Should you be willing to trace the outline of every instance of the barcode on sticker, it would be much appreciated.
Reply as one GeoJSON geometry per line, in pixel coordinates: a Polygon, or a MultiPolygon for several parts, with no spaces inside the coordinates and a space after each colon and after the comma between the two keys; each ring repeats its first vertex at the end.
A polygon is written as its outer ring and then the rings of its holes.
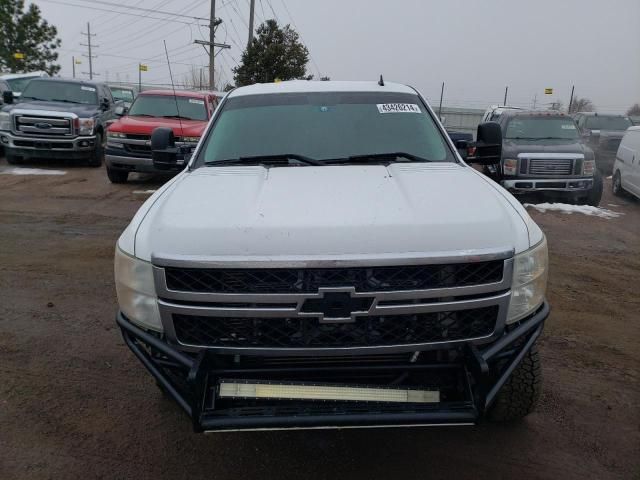
{"type": "Polygon", "coordinates": [[[204,100],[198,99],[189,99],[189,103],[195,104],[204,105],[204,100]]]}
{"type": "Polygon", "coordinates": [[[391,103],[387,104],[377,104],[377,106],[379,113],[421,113],[420,107],[416,104],[396,103],[391,103]]]}

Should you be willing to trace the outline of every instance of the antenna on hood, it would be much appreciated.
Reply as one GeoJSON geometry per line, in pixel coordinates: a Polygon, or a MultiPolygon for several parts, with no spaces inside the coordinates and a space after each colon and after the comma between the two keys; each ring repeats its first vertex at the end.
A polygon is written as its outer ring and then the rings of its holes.
{"type": "Polygon", "coordinates": [[[384,79],[383,80],[383,76],[381,73],[380,78],[378,84],[380,86],[385,86],[384,79]]]}
{"type": "Polygon", "coordinates": [[[181,136],[184,136],[184,132],[181,119],[182,119],[179,109],[174,82],[173,81],[172,72],[169,59],[168,52],[166,44],[166,40],[163,40],[164,46],[169,72],[173,93],[175,103],[176,107],[177,115],[179,121],[181,133],[181,136]]]}

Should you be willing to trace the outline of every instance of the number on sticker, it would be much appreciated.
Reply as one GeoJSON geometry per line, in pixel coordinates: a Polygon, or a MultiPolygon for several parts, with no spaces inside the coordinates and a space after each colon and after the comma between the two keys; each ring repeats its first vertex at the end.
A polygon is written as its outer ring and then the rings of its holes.
{"type": "Polygon", "coordinates": [[[379,113],[421,113],[420,107],[416,104],[396,103],[392,103],[388,104],[377,104],[377,106],[379,113]]]}

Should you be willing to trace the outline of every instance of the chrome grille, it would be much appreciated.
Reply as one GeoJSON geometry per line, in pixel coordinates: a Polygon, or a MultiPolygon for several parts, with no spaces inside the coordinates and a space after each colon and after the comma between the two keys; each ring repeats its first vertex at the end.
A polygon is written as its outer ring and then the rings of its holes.
{"type": "Polygon", "coordinates": [[[233,262],[211,267],[204,263],[153,258],[155,283],[161,317],[168,338],[186,350],[210,348],[229,353],[240,351],[254,355],[268,354],[301,355],[336,353],[345,349],[357,354],[410,352],[420,345],[466,341],[489,341],[503,331],[509,303],[513,266],[512,252],[461,256],[460,262],[391,264],[366,267],[361,264],[322,268],[322,262],[310,267],[247,265],[243,268],[230,268],[233,262]]]}
{"type": "Polygon", "coordinates": [[[27,135],[56,137],[73,136],[73,120],[69,118],[39,115],[15,115],[14,122],[16,132],[27,135]]]}
{"type": "Polygon", "coordinates": [[[167,286],[170,290],[189,292],[254,293],[312,293],[323,287],[334,287],[353,286],[360,292],[399,290],[413,290],[453,286],[461,286],[491,283],[500,281],[503,273],[503,260],[486,262],[432,265],[357,268],[297,269],[198,269],[168,268],[165,270],[167,286]]]}
{"type": "Polygon", "coordinates": [[[554,176],[561,175],[572,175],[573,171],[574,159],[529,159],[529,174],[532,175],[554,176]]]}
{"type": "Polygon", "coordinates": [[[426,313],[410,315],[376,316],[360,317],[354,323],[332,324],[319,324],[315,319],[295,318],[226,318],[212,319],[207,317],[184,315],[172,315],[177,337],[180,342],[185,344],[220,347],[300,348],[385,346],[389,345],[420,344],[478,338],[489,336],[495,328],[498,311],[498,306],[450,312],[426,313]]]}

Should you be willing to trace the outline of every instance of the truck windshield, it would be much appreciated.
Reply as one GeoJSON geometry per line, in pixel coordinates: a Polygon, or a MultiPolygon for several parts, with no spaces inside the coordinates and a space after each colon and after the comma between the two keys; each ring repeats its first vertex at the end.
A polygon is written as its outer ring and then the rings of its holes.
{"type": "Polygon", "coordinates": [[[207,113],[204,100],[200,98],[192,98],[183,96],[163,95],[139,95],[134,102],[128,114],[132,116],[138,115],[147,116],[173,118],[180,118],[192,120],[207,121],[207,113]],[[177,108],[176,105],[176,97],[177,99],[177,108]]]}
{"type": "Polygon", "coordinates": [[[94,86],[71,82],[66,82],[54,80],[31,80],[27,85],[22,93],[22,99],[29,100],[54,101],[93,105],[97,105],[97,92],[94,86]]]}
{"type": "Polygon", "coordinates": [[[112,95],[115,100],[121,100],[127,102],[133,102],[134,98],[134,95],[132,90],[127,89],[115,88],[111,88],[112,95]]]}
{"type": "Polygon", "coordinates": [[[599,115],[597,116],[591,116],[586,118],[585,125],[586,128],[592,130],[619,131],[623,131],[632,126],[632,122],[628,117],[614,116],[603,116],[599,115]]]}
{"type": "Polygon", "coordinates": [[[532,140],[545,139],[559,139],[574,140],[579,137],[575,123],[570,117],[542,117],[514,117],[508,123],[505,133],[505,139],[528,139],[532,140]]]}
{"type": "Polygon", "coordinates": [[[252,95],[228,98],[199,156],[196,165],[208,164],[235,159],[287,156],[293,158],[297,156],[311,161],[348,160],[353,157],[380,159],[393,157],[406,161],[420,159],[436,162],[454,162],[455,157],[419,97],[415,94],[363,92],[321,92],[317,93],[291,93],[252,95]],[[392,152],[403,152],[394,156],[392,152]]]}
{"type": "Polygon", "coordinates": [[[38,77],[19,77],[21,78],[6,79],[6,81],[9,85],[11,91],[16,92],[22,92],[30,81],[38,77]]]}

